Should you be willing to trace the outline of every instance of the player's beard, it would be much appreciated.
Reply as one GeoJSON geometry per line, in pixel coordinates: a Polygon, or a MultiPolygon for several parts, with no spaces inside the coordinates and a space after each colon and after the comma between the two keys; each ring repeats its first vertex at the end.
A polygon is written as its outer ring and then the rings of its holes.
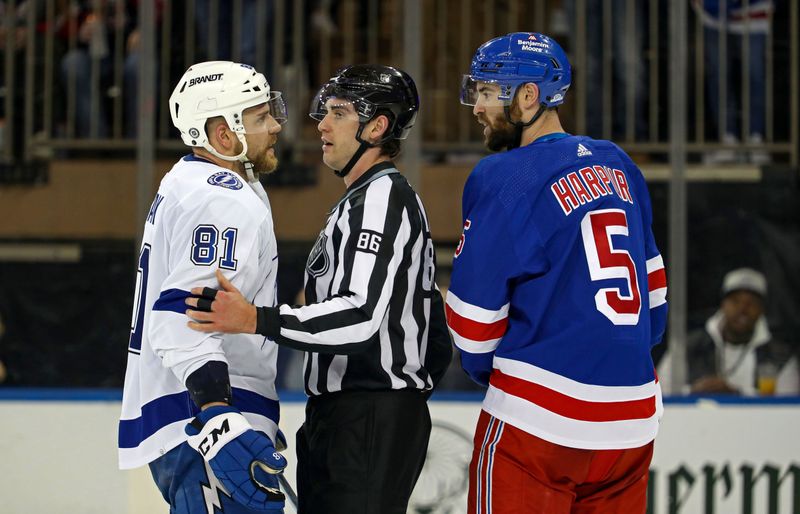
{"type": "MultiPolygon", "coordinates": [[[[485,145],[491,151],[495,152],[500,151],[508,147],[514,143],[516,135],[516,128],[506,119],[505,112],[497,115],[494,119],[490,119],[484,116],[483,119],[489,128],[489,132],[485,137],[485,145]]],[[[515,103],[511,109],[512,114],[515,114],[515,110],[519,110],[515,103]]]]}
{"type": "Polygon", "coordinates": [[[254,170],[257,173],[265,175],[273,173],[277,169],[278,163],[278,159],[274,152],[270,153],[269,150],[270,147],[255,158],[250,160],[253,162],[254,170]]]}
{"type": "MultiPolygon", "coordinates": [[[[268,146],[256,155],[251,155],[253,151],[249,149],[247,157],[249,161],[253,164],[253,169],[254,173],[266,175],[272,173],[277,169],[278,161],[275,151],[269,153],[269,149],[274,147],[277,142],[277,138],[273,138],[269,143],[268,146]]],[[[241,147],[239,147],[239,152],[241,151],[241,147]]]]}

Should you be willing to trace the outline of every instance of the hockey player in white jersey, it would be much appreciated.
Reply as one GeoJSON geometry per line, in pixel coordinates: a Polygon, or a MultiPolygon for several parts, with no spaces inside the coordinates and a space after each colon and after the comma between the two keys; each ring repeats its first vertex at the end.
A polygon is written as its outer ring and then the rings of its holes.
{"type": "Polygon", "coordinates": [[[219,268],[256,304],[275,304],[277,252],[269,200],[256,175],[273,171],[278,166],[273,147],[287,114],[280,93],[271,90],[266,78],[248,65],[219,61],[196,64],[187,70],[169,99],[171,117],[185,144],[192,147],[192,153],[181,159],[163,179],[146,219],[140,256],[119,433],[119,463],[123,470],[148,464],[172,514],[242,514],[256,512],[283,513],[284,500],[276,476],[287,463],[277,451],[279,406],[274,384],[277,346],[263,336],[208,334],[187,329],[184,302],[194,284],[216,285],[215,271],[219,268]]]}

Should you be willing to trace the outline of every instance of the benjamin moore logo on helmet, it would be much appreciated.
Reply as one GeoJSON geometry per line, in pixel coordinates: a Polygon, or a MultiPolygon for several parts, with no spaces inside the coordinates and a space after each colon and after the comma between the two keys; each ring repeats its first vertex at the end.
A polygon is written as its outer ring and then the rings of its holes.
{"type": "Polygon", "coordinates": [[[226,188],[236,190],[242,189],[243,185],[241,180],[234,174],[223,170],[222,172],[218,172],[208,178],[207,182],[212,185],[226,188]]]}
{"type": "Polygon", "coordinates": [[[517,41],[518,46],[522,46],[522,50],[531,51],[541,51],[540,48],[548,51],[550,47],[549,43],[544,42],[540,42],[533,40],[523,40],[521,39],[517,41]]]}
{"type": "Polygon", "coordinates": [[[194,85],[202,83],[216,81],[221,79],[223,75],[221,72],[217,74],[213,74],[192,78],[189,82],[188,87],[192,87],[194,85]]]}

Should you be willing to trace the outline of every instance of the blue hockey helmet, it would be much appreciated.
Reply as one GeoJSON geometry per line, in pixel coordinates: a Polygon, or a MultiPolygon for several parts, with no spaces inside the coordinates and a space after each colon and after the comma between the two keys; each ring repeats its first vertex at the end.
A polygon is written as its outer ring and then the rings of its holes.
{"type": "Polygon", "coordinates": [[[475,105],[477,98],[477,82],[495,83],[501,87],[498,99],[510,105],[519,86],[526,83],[534,83],[539,87],[541,105],[545,107],[554,107],[562,103],[571,81],[571,68],[565,52],[555,40],[543,34],[530,32],[516,32],[492,39],[478,48],[471,62],[470,73],[463,78],[461,92],[461,103],[465,105],[475,105]]]}

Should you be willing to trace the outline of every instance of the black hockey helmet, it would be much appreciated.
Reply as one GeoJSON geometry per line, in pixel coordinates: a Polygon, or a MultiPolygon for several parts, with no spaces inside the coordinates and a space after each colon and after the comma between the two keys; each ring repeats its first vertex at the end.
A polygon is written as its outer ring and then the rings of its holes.
{"type": "Polygon", "coordinates": [[[335,76],[322,86],[313,101],[309,114],[313,119],[321,121],[327,113],[326,106],[327,99],[334,97],[349,100],[353,105],[359,117],[361,127],[356,137],[361,143],[361,131],[366,123],[379,114],[390,114],[390,126],[386,136],[379,144],[389,139],[405,139],[415,122],[419,106],[419,96],[414,81],[406,72],[390,66],[369,64],[347,66],[339,70],[335,76]]]}

